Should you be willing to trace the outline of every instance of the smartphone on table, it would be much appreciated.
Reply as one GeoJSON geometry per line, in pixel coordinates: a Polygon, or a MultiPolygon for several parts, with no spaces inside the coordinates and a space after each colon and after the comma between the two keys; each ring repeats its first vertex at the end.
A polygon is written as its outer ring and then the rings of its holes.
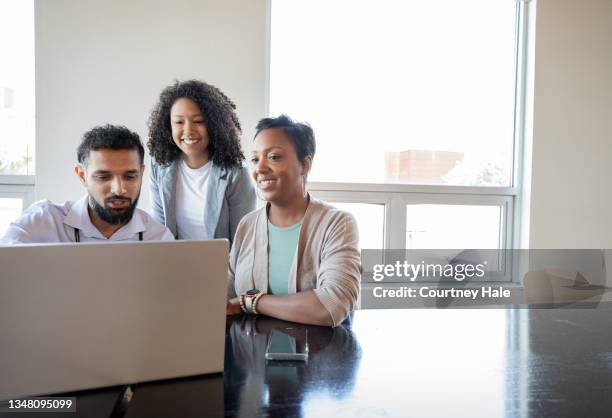
{"type": "Polygon", "coordinates": [[[267,360],[288,361],[307,361],[308,357],[308,352],[307,329],[292,328],[283,330],[278,329],[274,329],[268,341],[265,357],[267,360]]]}

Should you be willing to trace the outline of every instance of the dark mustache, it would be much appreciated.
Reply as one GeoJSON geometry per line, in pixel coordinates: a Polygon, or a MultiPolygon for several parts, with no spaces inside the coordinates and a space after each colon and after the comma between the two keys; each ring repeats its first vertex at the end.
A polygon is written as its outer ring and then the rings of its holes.
{"type": "Polygon", "coordinates": [[[114,201],[125,201],[129,203],[131,203],[131,199],[127,197],[123,196],[114,195],[107,198],[105,198],[105,203],[111,202],[114,201]]]}

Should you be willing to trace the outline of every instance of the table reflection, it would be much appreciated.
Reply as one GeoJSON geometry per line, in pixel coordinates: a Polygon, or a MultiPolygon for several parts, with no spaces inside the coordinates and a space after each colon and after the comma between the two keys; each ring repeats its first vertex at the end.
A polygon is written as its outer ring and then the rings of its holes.
{"type": "Polygon", "coordinates": [[[225,391],[225,404],[226,414],[241,416],[252,416],[265,409],[270,414],[281,416],[303,416],[303,407],[311,397],[328,396],[341,400],[352,392],[361,357],[361,349],[348,323],[335,328],[300,325],[265,317],[245,317],[231,319],[227,343],[232,347],[226,347],[225,391]],[[264,359],[268,339],[274,329],[285,330],[298,327],[307,329],[309,352],[308,362],[291,362],[271,361],[264,359]]]}
{"type": "Polygon", "coordinates": [[[607,394],[612,392],[612,304],[600,302],[595,309],[589,304],[583,309],[464,309],[362,310],[354,313],[353,324],[333,328],[300,325],[264,317],[229,318],[227,322],[225,368],[223,376],[202,376],[179,380],[138,385],[126,418],[166,416],[287,417],[471,417],[610,416],[612,400],[607,394]],[[272,362],[264,360],[268,338],[274,329],[287,330],[307,329],[310,352],[308,362],[272,362]]]}

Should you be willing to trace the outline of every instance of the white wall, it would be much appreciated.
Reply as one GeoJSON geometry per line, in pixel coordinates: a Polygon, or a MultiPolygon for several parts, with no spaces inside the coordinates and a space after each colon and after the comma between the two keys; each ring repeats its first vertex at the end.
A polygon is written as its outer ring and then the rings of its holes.
{"type": "MultiPolygon", "coordinates": [[[[94,126],[106,123],[123,124],[139,133],[144,144],[147,138],[146,121],[161,89],[176,79],[198,78],[217,86],[236,102],[243,129],[243,144],[250,146],[255,124],[266,113],[266,0],[175,0],[171,1],[129,0],[84,1],[80,0],[36,0],[36,110],[37,118],[36,197],[60,201],[79,198],[85,192],[72,171],[76,161],[76,148],[83,133],[94,126]]],[[[148,184],[144,184],[140,207],[147,209],[150,205],[148,184]]]]}
{"type": "Polygon", "coordinates": [[[533,169],[531,183],[530,248],[612,248],[612,0],[537,0],[533,133],[533,169]]]}

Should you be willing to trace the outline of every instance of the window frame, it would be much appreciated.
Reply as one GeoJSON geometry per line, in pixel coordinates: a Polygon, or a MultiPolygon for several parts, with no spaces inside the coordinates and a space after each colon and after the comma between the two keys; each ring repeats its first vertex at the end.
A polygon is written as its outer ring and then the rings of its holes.
{"type": "Polygon", "coordinates": [[[23,201],[23,208],[25,209],[34,203],[35,193],[35,175],[0,175],[0,198],[21,198],[23,201]]]}
{"type": "MultiPolygon", "coordinates": [[[[421,204],[487,206],[496,206],[501,208],[500,225],[500,256],[511,255],[505,249],[512,248],[513,234],[511,227],[515,216],[514,211],[514,201],[516,196],[508,192],[502,193],[498,190],[487,190],[487,193],[474,193],[473,187],[449,186],[440,187],[434,186],[419,186],[401,185],[400,190],[390,191],[374,191],[354,190],[355,184],[347,184],[314,182],[309,184],[308,190],[316,197],[331,203],[335,202],[380,204],[385,206],[383,241],[385,249],[395,249],[406,248],[406,206],[421,204]],[[446,187],[452,187],[452,194],[446,191],[446,187]]],[[[507,282],[512,281],[513,264],[512,259],[504,259],[502,275],[494,281],[507,282]]],[[[378,188],[383,189],[388,185],[379,184],[378,188]]],[[[494,188],[504,190],[507,188],[494,188]]],[[[378,185],[367,185],[374,187],[378,185]]]]}
{"type": "MultiPolygon", "coordinates": [[[[35,196],[35,184],[34,186],[35,179],[33,175],[0,175],[0,198],[14,198],[22,200],[22,212],[34,202],[35,196]]],[[[0,239],[4,234],[4,230],[0,229],[0,239]]]]}

